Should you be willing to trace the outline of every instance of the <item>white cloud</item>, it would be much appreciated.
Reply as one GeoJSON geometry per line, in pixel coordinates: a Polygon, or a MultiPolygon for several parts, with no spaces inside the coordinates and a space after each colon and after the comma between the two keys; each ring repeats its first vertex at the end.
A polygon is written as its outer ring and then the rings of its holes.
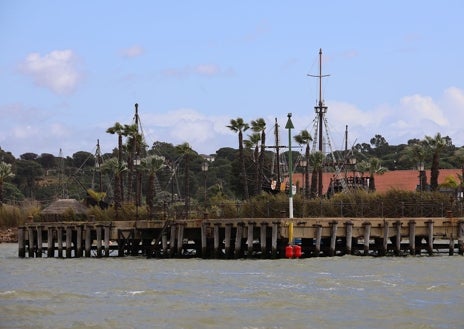
{"type": "Polygon", "coordinates": [[[131,47],[122,49],[121,51],[121,55],[126,58],[130,58],[137,57],[143,54],[144,53],[144,49],[140,46],[138,45],[134,45],[131,47]]]}
{"type": "Polygon", "coordinates": [[[31,77],[36,85],[42,87],[50,89],[53,92],[59,94],[68,94],[73,92],[82,78],[82,75],[77,68],[77,58],[72,50],[55,50],[42,56],[38,53],[30,53],[20,65],[21,72],[31,77]]]}
{"type": "MultiPolygon", "coordinates": [[[[415,138],[421,139],[428,135],[432,135],[438,132],[445,136],[450,136],[456,146],[464,145],[464,135],[462,128],[462,123],[464,119],[464,90],[454,87],[450,87],[443,92],[442,96],[435,99],[431,97],[417,94],[404,96],[395,104],[381,104],[372,109],[361,109],[356,104],[334,101],[327,101],[328,111],[327,118],[334,148],[339,148],[344,137],[345,125],[349,126],[349,143],[367,143],[376,134],[380,134],[385,137],[390,144],[394,145],[405,143],[410,139],[415,138]]],[[[295,125],[296,129],[299,121],[308,123],[311,118],[305,118],[305,120],[297,120],[295,125]]],[[[311,125],[305,129],[312,129],[311,125]]]]}
{"type": "Polygon", "coordinates": [[[445,111],[449,112],[451,116],[453,121],[457,119],[462,121],[464,118],[464,90],[460,89],[456,87],[449,87],[444,92],[444,101],[445,111]]]}
{"type": "MultiPolygon", "coordinates": [[[[450,87],[443,92],[442,96],[435,99],[428,96],[410,95],[401,98],[394,104],[381,104],[372,109],[362,109],[354,104],[336,101],[329,101],[327,118],[334,150],[344,148],[344,135],[345,125],[349,125],[349,147],[356,143],[367,143],[376,134],[382,134],[391,145],[402,144],[413,138],[423,139],[425,135],[433,135],[438,132],[445,136],[450,136],[456,146],[464,146],[464,134],[462,128],[464,116],[464,90],[456,87],[450,87]]],[[[114,123],[114,118],[108,123],[97,123],[97,126],[76,126],[71,120],[64,124],[42,109],[28,107],[21,104],[14,104],[0,107],[0,115],[9,119],[0,121],[0,144],[3,150],[14,152],[16,156],[26,152],[45,153],[56,154],[61,147],[65,155],[71,155],[75,152],[84,150],[90,152],[95,148],[96,139],[100,139],[100,143],[103,152],[110,152],[117,144],[116,137],[104,132],[114,123]]],[[[169,111],[144,113],[139,112],[147,144],[151,146],[153,142],[160,141],[178,145],[187,141],[198,153],[213,153],[223,147],[237,148],[237,135],[226,128],[232,116],[223,114],[217,115],[207,115],[196,109],[188,108],[179,108],[169,111]]],[[[311,130],[315,113],[298,114],[294,113],[292,120],[295,126],[294,135],[303,129],[311,130]]],[[[273,129],[275,115],[263,115],[267,123],[267,143],[274,144],[273,129]]],[[[284,128],[287,117],[285,113],[277,116],[281,129],[281,143],[286,144],[287,133],[284,128]]],[[[250,117],[242,116],[246,123],[258,116],[250,113],[250,117]]],[[[219,109],[217,113],[225,113],[219,109]]]]}
{"type": "Polygon", "coordinates": [[[425,120],[429,120],[440,126],[445,126],[449,123],[447,119],[444,115],[440,107],[433,101],[431,97],[415,94],[417,95],[407,96],[403,97],[400,101],[400,105],[402,110],[403,115],[408,116],[408,113],[411,113],[410,118],[416,121],[425,120]]]}
{"type": "Polygon", "coordinates": [[[182,108],[162,113],[153,113],[141,114],[141,120],[146,134],[145,138],[149,145],[156,141],[163,141],[177,145],[187,141],[196,151],[202,152],[213,153],[219,148],[229,146],[233,142],[235,146],[235,139],[230,135],[229,131],[226,127],[228,120],[225,116],[208,116],[194,109],[182,108]]]}

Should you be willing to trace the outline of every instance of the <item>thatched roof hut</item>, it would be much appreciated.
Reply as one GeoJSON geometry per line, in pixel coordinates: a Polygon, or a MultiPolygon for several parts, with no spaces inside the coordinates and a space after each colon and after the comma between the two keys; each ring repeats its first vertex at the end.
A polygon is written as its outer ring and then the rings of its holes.
{"type": "Polygon", "coordinates": [[[76,219],[85,218],[87,215],[88,208],[86,206],[75,199],[58,199],[52,203],[47,207],[41,211],[41,216],[42,220],[49,221],[53,221],[72,220],[76,219]]]}

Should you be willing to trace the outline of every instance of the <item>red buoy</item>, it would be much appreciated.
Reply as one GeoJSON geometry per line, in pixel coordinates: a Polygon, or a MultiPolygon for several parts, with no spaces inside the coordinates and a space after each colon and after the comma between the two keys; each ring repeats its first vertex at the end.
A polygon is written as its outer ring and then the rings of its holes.
{"type": "Polygon", "coordinates": [[[293,247],[290,245],[288,245],[285,250],[285,254],[286,258],[293,258],[293,247]]]}
{"type": "Polygon", "coordinates": [[[293,253],[295,258],[300,258],[302,254],[301,247],[302,246],[296,245],[293,248],[293,253]]]}

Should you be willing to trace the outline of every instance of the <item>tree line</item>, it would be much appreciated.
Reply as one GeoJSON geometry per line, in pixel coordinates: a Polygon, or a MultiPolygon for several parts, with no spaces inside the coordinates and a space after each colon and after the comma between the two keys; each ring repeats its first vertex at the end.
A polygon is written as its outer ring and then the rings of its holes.
{"type": "MultiPolygon", "coordinates": [[[[146,144],[136,116],[133,124],[116,123],[105,131],[115,136],[117,145],[112,152],[103,154],[96,152],[79,151],[70,156],[55,156],[51,154],[28,152],[16,158],[8,151],[0,149],[0,203],[12,204],[26,200],[37,200],[45,205],[57,198],[73,198],[104,207],[110,205],[118,212],[126,204],[133,204],[137,207],[144,208],[149,215],[162,207],[177,204],[186,217],[192,208],[205,208],[223,200],[247,200],[266,191],[272,193],[271,183],[276,180],[276,170],[280,169],[280,159],[276,159],[276,151],[268,147],[266,139],[267,125],[262,117],[247,123],[241,118],[231,119],[227,127],[237,133],[238,148],[223,147],[210,155],[200,155],[187,143],[176,145],[159,140],[150,145],[146,144]]],[[[336,170],[326,164],[342,161],[347,162],[349,156],[356,159],[355,170],[361,173],[368,173],[371,177],[370,191],[375,191],[375,176],[387,170],[417,169],[422,167],[421,173],[424,184],[420,188],[437,191],[439,168],[462,168],[464,174],[464,147],[456,147],[448,136],[443,137],[440,133],[420,139],[412,139],[401,145],[390,145],[383,136],[377,134],[367,143],[358,143],[349,150],[338,150],[331,154],[323,154],[311,148],[312,136],[306,129],[293,136],[295,142],[301,146],[301,152],[292,150],[292,157],[299,160],[294,172],[306,173],[301,192],[303,197],[308,199],[322,197],[327,193],[321,190],[318,173],[322,170],[336,170]],[[430,169],[430,181],[425,173],[430,169]]],[[[282,159],[287,159],[289,150],[282,152],[282,159]]]]}

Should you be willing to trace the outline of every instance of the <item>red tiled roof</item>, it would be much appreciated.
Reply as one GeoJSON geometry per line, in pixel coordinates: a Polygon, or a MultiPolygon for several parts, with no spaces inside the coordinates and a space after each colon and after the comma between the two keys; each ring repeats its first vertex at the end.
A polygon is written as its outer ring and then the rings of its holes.
{"type": "MultiPolygon", "coordinates": [[[[416,170],[398,170],[394,171],[388,171],[381,175],[375,175],[376,192],[386,192],[393,189],[401,190],[414,191],[419,183],[419,172],[416,170]]],[[[441,184],[445,181],[446,177],[451,176],[458,182],[460,182],[457,175],[462,173],[462,169],[440,169],[438,179],[438,183],[441,184]]],[[[331,177],[333,179],[334,173],[323,173],[323,190],[325,194],[330,183],[331,177]]],[[[293,185],[298,183],[299,187],[303,186],[303,173],[295,173],[293,176],[293,185]]],[[[427,179],[427,183],[430,184],[430,170],[426,170],[427,179]]],[[[348,172],[348,176],[352,176],[352,174],[348,172]]]]}

